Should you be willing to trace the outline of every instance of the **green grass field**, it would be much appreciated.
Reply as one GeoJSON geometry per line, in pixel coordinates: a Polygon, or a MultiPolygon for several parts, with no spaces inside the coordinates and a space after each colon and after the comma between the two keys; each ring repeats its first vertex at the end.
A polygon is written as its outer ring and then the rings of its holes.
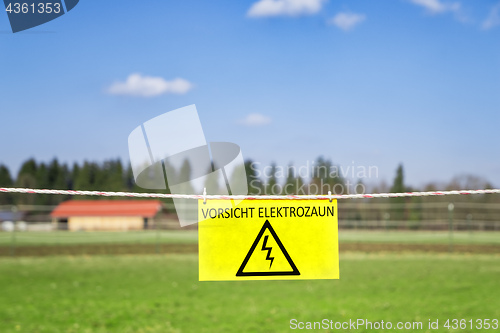
{"type": "MultiPolygon", "coordinates": [[[[498,286],[500,274],[500,255],[396,254],[372,254],[342,253],[340,261],[341,280],[295,281],[197,282],[197,255],[91,256],[0,259],[0,332],[257,332],[289,332],[290,320],[294,318],[300,321],[319,321],[326,318],[335,322],[361,318],[374,322],[381,320],[395,322],[422,321],[425,329],[429,319],[439,319],[441,328],[446,318],[471,319],[500,319],[500,290],[498,286]]],[[[344,331],[361,332],[366,330],[361,329],[344,331]]],[[[449,332],[442,328],[434,332],[449,332]]],[[[472,332],[477,330],[468,329],[459,331],[472,332]]]]}
{"type": "MultiPolygon", "coordinates": [[[[346,230],[339,230],[339,241],[344,242],[366,242],[389,243],[409,243],[432,244],[448,244],[450,235],[448,231],[372,231],[360,230],[356,231],[346,230]]],[[[454,231],[452,234],[453,242],[457,244],[500,244],[500,232],[490,231],[491,232],[477,231],[472,232],[462,231],[454,231]]]]}
{"type": "Polygon", "coordinates": [[[59,244],[63,245],[82,244],[103,244],[112,243],[131,244],[138,243],[136,244],[167,243],[177,244],[190,243],[197,243],[198,240],[197,231],[193,230],[172,230],[170,231],[138,231],[116,232],[73,232],[63,231],[41,232],[16,232],[14,236],[10,233],[0,233],[0,245],[8,245],[12,243],[13,239],[17,245],[50,245],[59,244]]]}
{"type": "MultiPolygon", "coordinates": [[[[10,245],[14,239],[16,245],[30,245],[59,244],[64,245],[79,244],[134,243],[143,244],[160,243],[197,243],[197,230],[172,230],[170,231],[139,231],[117,232],[69,232],[65,231],[51,232],[16,232],[14,236],[10,233],[0,231],[0,246],[10,245]]],[[[448,244],[449,240],[449,233],[441,231],[395,231],[339,230],[339,242],[367,242],[392,243],[448,244]]],[[[459,244],[500,244],[500,232],[477,232],[455,231],[453,235],[453,242],[459,244]]]]}

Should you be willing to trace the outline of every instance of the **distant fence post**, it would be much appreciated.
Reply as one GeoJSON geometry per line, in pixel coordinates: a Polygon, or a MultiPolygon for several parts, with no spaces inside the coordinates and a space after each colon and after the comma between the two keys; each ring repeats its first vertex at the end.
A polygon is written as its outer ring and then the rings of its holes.
{"type": "MultiPolygon", "coordinates": [[[[55,227],[56,226],[55,230],[55,234],[54,234],[56,246],[60,247],[59,231],[59,221],[56,221],[55,227]]],[[[59,247],[58,251],[59,253],[60,249],[59,247]]]]}
{"type": "Polygon", "coordinates": [[[467,225],[467,229],[468,229],[470,237],[472,234],[472,219],[473,215],[469,213],[469,215],[468,213],[466,217],[467,225]]]}
{"type": "Polygon", "coordinates": [[[11,233],[11,239],[10,254],[13,258],[15,256],[16,252],[16,233],[15,226],[11,233]]]}
{"type": "Polygon", "coordinates": [[[155,221],[156,237],[156,253],[159,254],[160,252],[160,232],[159,225],[158,221],[155,221]]]}
{"type": "Polygon", "coordinates": [[[389,212],[385,212],[383,215],[384,221],[384,227],[385,231],[388,231],[389,225],[390,214],[389,212]]]}
{"type": "Polygon", "coordinates": [[[449,203],[448,206],[448,210],[449,228],[449,251],[450,253],[453,252],[453,217],[454,205],[453,203],[449,203]]]}
{"type": "Polygon", "coordinates": [[[13,258],[16,254],[16,224],[17,220],[16,218],[16,214],[18,210],[16,206],[12,205],[14,206],[11,206],[11,210],[13,214],[12,217],[13,223],[13,227],[11,235],[11,239],[10,254],[13,258]]]}

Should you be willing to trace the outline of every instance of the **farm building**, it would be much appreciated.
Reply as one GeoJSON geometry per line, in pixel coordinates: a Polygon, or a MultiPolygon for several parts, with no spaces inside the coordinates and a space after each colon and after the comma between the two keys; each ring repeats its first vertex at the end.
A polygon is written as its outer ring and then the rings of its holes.
{"type": "Polygon", "coordinates": [[[72,231],[79,231],[114,230],[118,231],[146,229],[153,226],[155,222],[154,218],[162,209],[162,202],[155,200],[84,200],[79,201],[75,200],[70,200],[60,204],[52,211],[51,216],[54,224],[57,224],[59,229],[66,229],[72,231]]]}

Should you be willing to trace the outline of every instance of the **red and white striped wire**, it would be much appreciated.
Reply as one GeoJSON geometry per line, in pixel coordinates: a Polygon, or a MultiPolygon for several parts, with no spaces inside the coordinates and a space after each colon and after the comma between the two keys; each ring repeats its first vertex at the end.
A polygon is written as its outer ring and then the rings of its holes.
{"type": "Polygon", "coordinates": [[[437,191],[421,192],[391,193],[357,194],[344,194],[338,195],[334,194],[322,195],[205,195],[207,194],[199,195],[193,194],[189,195],[183,194],[142,193],[126,192],[83,191],[79,190],[58,190],[40,189],[18,188],[0,188],[0,193],[17,193],[38,194],[71,195],[117,197],[162,198],[208,200],[245,200],[243,199],[256,200],[274,199],[281,200],[287,199],[300,200],[312,200],[353,199],[376,198],[415,197],[432,196],[458,195],[481,194],[500,194],[500,189],[470,190],[437,191]]]}

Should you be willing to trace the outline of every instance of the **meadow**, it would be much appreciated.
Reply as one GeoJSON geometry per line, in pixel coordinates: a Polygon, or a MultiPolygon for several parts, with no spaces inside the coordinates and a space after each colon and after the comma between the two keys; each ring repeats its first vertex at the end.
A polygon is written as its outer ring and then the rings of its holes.
{"type": "MultiPolygon", "coordinates": [[[[198,238],[196,230],[151,230],[146,231],[106,232],[74,232],[62,231],[40,232],[18,232],[14,234],[6,232],[0,232],[0,246],[8,246],[14,242],[17,246],[32,245],[69,245],[118,243],[123,244],[152,244],[156,243],[175,244],[197,244],[198,238]]],[[[450,235],[448,231],[397,231],[339,230],[339,242],[405,243],[422,244],[448,244],[450,235]]],[[[453,242],[457,244],[478,244],[500,245],[500,231],[476,231],[472,232],[462,231],[453,231],[453,242]]]]}
{"type": "MultiPolygon", "coordinates": [[[[0,332],[163,332],[290,332],[290,319],[296,319],[303,322],[327,320],[340,321],[363,319],[370,321],[412,322],[420,320],[426,333],[429,319],[439,321],[440,329],[431,332],[449,332],[443,325],[446,319],[500,319],[500,290],[497,285],[500,274],[500,255],[473,254],[375,253],[359,253],[345,252],[340,255],[340,280],[223,282],[197,282],[197,254],[126,255],[116,256],[69,256],[0,258],[0,332]]],[[[341,330],[347,332],[371,331],[362,328],[341,330]]],[[[475,329],[465,329],[460,332],[475,332],[475,329]]]]}

